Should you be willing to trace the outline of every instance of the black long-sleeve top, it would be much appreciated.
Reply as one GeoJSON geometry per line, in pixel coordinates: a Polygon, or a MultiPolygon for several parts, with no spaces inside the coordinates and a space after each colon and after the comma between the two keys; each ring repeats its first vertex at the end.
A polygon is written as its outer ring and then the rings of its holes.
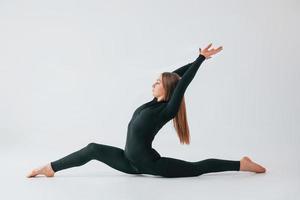
{"type": "Polygon", "coordinates": [[[152,147],[152,142],[155,136],[162,127],[169,121],[175,117],[178,111],[183,97],[186,90],[188,86],[195,76],[196,73],[205,58],[202,54],[199,54],[195,61],[181,67],[173,71],[178,74],[181,78],[178,82],[172,94],[168,101],[157,101],[157,98],[155,97],[150,101],[145,103],[140,106],[135,110],[127,128],[127,135],[125,149],[125,153],[128,158],[132,160],[139,161],[143,161],[152,160],[160,156],[152,147]]]}

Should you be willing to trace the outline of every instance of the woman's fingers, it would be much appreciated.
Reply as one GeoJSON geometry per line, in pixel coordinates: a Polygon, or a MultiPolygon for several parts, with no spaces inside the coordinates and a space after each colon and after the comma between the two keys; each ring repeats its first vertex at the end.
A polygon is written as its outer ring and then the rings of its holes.
{"type": "Polygon", "coordinates": [[[224,48],[221,46],[217,48],[216,51],[218,52],[222,50],[224,48]]]}
{"type": "Polygon", "coordinates": [[[211,55],[212,54],[215,54],[219,52],[223,49],[221,45],[220,47],[219,47],[216,49],[214,49],[214,48],[210,50],[211,55]]]}
{"type": "Polygon", "coordinates": [[[202,50],[200,49],[202,48],[199,48],[200,54],[203,54],[207,59],[211,58],[211,56],[221,51],[223,48],[224,47],[220,46],[217,48],[211,48],[212,44],[211,42],[209,45],[202,50]],[[212,49],[209,49],[210,48],[212,49]]]}
{"type": "Polygon", "coordinates": [[[212,45],[212,43],[210,43],[206,48],[205,46],[204,51],[208,50],[212,45]]]}

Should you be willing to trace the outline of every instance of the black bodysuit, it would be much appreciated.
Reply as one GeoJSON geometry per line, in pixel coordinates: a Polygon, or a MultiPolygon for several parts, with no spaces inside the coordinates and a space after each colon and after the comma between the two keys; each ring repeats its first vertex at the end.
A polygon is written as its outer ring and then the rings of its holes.
{"type": "Polygon", "coordinates": [[[158,132],[165,124],[176,116],[186,89],[195,76],[196,73],[202,63],[206,59],[200,53],[196,60],[173,71],[181,77],[168,101],[157,101],[156,97],[142,105],[135,110],[127,128],[127,135],[125,149],[103,144],[94,143],[90,143],[85,147],[58,160],[51,162],[51,166],[55,172],[64,169],[77,166],[81,166],[91,160],[95,159],[100,161],[117,170],[130,174],[148,174],[166,177],[184,177],[197,176],[205,173],[227,171],[239,171],[240,167],[240,161],[236,160],[224,160],[211,158],[199,161],[193,162],[166,157],[162,157],[156,150],[152,148],[152,142],[155,136],[158,132]]]}

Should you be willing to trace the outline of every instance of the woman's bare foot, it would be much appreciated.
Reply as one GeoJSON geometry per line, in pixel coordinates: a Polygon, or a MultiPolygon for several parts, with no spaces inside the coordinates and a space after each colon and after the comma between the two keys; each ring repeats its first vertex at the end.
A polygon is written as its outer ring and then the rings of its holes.
{"type": "Polygon", "coordinates": [[[40,167],[31,171],[27,176],[27,178],[35,177],[36,176],[40,174],[45,175],[47,177],[53,177],[55,173],[52,168],[49,162],[47,165],[40,167]]]}
{"type": "Polygon", "coordinates": [[[266,169],[262,166],[252,161],[249,157],[245,156],[240,160],[240,171],[247,171],[259,173],[265,173],[266,171],[266,169]]]}

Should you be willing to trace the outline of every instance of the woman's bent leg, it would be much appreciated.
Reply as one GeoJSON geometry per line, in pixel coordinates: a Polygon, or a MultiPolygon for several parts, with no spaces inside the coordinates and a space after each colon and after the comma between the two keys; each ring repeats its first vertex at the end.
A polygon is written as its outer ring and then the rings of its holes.
{"type": "Polygon", "coordinates": [[[198,176],[207,173],[213,172],[232,171],[239,171],[240,167],[240,161],[230,160],[216,159],[212,158],[203,160],[202,161],[192,162],[182,160],[173,158],[165,157],[161,157],[153,163],[153,167],[155,172],[155,175],[158,175],[166,177],[187,177],[198,176]]]}
{"type": "Polygon", "coordinates": [[[87,146],[62,158],[58,160],[54,161],[50,163],[52,168],[54,172],[73,167],[80,166],[85,164],[91,160],[98,160],[119,171],[130,174],[140,174],[137,169],[133,166],[124,154],[124,150],[117,147],[101,144],[93,143],[89,143],[87,146]]]}

